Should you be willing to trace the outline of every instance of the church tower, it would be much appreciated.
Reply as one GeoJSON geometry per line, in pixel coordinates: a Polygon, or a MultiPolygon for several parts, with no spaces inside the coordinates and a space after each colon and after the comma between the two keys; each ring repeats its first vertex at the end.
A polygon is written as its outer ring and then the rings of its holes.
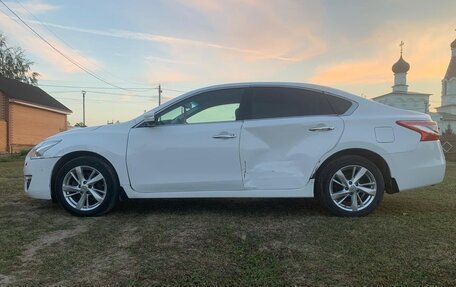
{"type": "Polygon", "coordinates": [[[402,58],[403,51],[402,49],[404,44],[402,41],[400,45],[401,46],[400,57],[398,61],[392,66],[392,70],[394,74],[394,80],[393,93],[407,93],[408,91],[408,87],[406,79],[407,73],[409,71],[410,67],[409,63],[408,63],[402,58]]]}
{"type": "Polygon", "coordinates": [[[411,92],[408,90],[407,79],[407,74],[410,69],[410,64],[405,61],[403,57],[403,48],[404,42],[401,41],[400,45],[400,58],[396,61],[392,67],[392,70],[394,74],[394,84],[392,87],[392,92],[379,96],[372,98],[374,100],[381,103],[398,108],[402,109],[415,111],[423,113],[429,113],[429,100],[430,94],[427,93],[411,92]]]}
{"type": "MultiPolygon", "coordinates": [[[[451,50],[451,59],[445,75],[442,81],[442,107],[450,105],[456,105],[456,39],[450,44],[451,50]]],[[[456,108],[455,111],[456,114],[456,108]]]]}
{"type": "Polygon", "coordinates": [[[456,39],[450,44],[451,52],[451,59],[442,82],[442,87],[441,106],[437,108],[437,111],[440,116],[438,123],[439,127],[442,131],[446,130],[449,126],[456,133],[456,39]]]}

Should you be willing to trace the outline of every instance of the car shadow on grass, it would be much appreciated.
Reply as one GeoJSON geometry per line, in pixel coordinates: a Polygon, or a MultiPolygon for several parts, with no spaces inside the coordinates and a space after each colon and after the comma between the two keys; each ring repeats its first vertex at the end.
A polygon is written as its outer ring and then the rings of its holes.
{"type": "Polygon", "coordinates": [[[183,214],[206,213],[212,213],[220,215],[224,214],[233,215],[269,215],[273,214],[278,215],[305,215],[328,216],[328,214],[318,203],[315,199],[142,199],[140,200],[129,200],[121,202],[113,212],[119,214],[171,214],[176,213],[183,214]]]}

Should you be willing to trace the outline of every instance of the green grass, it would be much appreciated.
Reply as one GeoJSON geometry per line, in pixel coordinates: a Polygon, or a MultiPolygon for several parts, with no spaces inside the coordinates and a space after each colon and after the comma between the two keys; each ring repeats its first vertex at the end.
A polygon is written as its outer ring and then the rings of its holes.
{"type": "Polygon", "coordinates": [[[437,186],[386,196],[380,207],[370,216],[362,218],[339,218],[330,216],[313,200],[292,199],[282,200],[152,200],[125,202],[107,216],[95,218],[79,218],[71,216],[57,205],[47,201],[28,199],[22,191],[22,161],[0,162],[0,285],[21,286],[51,285],[60,286],[370,286],[456,286],[456,163],[449,163],[445,181],[437,186]]]}

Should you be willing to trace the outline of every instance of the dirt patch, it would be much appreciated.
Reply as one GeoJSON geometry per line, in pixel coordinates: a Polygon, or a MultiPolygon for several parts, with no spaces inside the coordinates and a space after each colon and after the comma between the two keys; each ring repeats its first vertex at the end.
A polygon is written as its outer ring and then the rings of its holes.
{"type": "Polygon", "coordinates": [[[82,268],[75,270],[74,278],[57,282],[49,286],[55,287],[59,286],[125,286],[128,281],[137,271],[137,261],[125,250],[118,248],[109,253],[101,255],[95,258],[88,264],[82,268]]]}
{"type": "Polygon", "coordinates": [[[122,234],[119,240],[118,246],[121,248],[128,247],[141,240],[143,238],[142,237],[139,233],[138,227],[128,226],[126,226],[126,227],[122,229],[121,234],[122,234]]]}
{"type": "Polygon", "coordinates": [[[10,275],[4,275],[0,274],[0,285],[3,286],[9,284],[13,284],[16,280],[16,278],[14,276],[10,275]]]}
{"type": "Polygon", "coordinates": [[[38,251],[51,245],[60,242],[60,241],[77,235],[87,230],[87,226],[78,225],[75,229],[67,230],[62,230],[49,233],[45,234],[38,239],[34,241],[28,245],[20,258],[23,263],[27,263],[33,260],[34,257],[38,251]]]}

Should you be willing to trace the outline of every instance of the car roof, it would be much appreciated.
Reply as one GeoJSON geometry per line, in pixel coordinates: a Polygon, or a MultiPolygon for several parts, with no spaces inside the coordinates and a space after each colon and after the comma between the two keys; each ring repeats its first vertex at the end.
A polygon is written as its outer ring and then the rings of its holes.
{"type": "Polygon", "coordinates": [[[341,96],[356,102],[364,100],[363,98],[347,92],[337,89],[325,86],[313,84],[306,83],[288,82],[242,82],[238,83],[233,83],[221,84],[209,86],[191,91],[177,98],[182,99],[188,96],[203,92],[219,90],[219,89],[236,88],[262,87],[274,87],[293,88],[297,88],[311,90],[319,92],[341,96]]]}
{"type": "Polygon", "coordinates": [[[290,82],[241,82],[237,83],[230,83],[207,86],[202,88],[190,91],[170,100],[162,105],[152,109],[145,114],[152,112],[158,112],[184,99],[195,95],[200,93],[219,90],[223,89],[236,88],[268,87],[298,88],[316,91],[342,97],[352,101],[358,104],[361,103],[367,103],[372,101],[341,90],[325,86],[313,84],[306,83],[290,82]]]}

